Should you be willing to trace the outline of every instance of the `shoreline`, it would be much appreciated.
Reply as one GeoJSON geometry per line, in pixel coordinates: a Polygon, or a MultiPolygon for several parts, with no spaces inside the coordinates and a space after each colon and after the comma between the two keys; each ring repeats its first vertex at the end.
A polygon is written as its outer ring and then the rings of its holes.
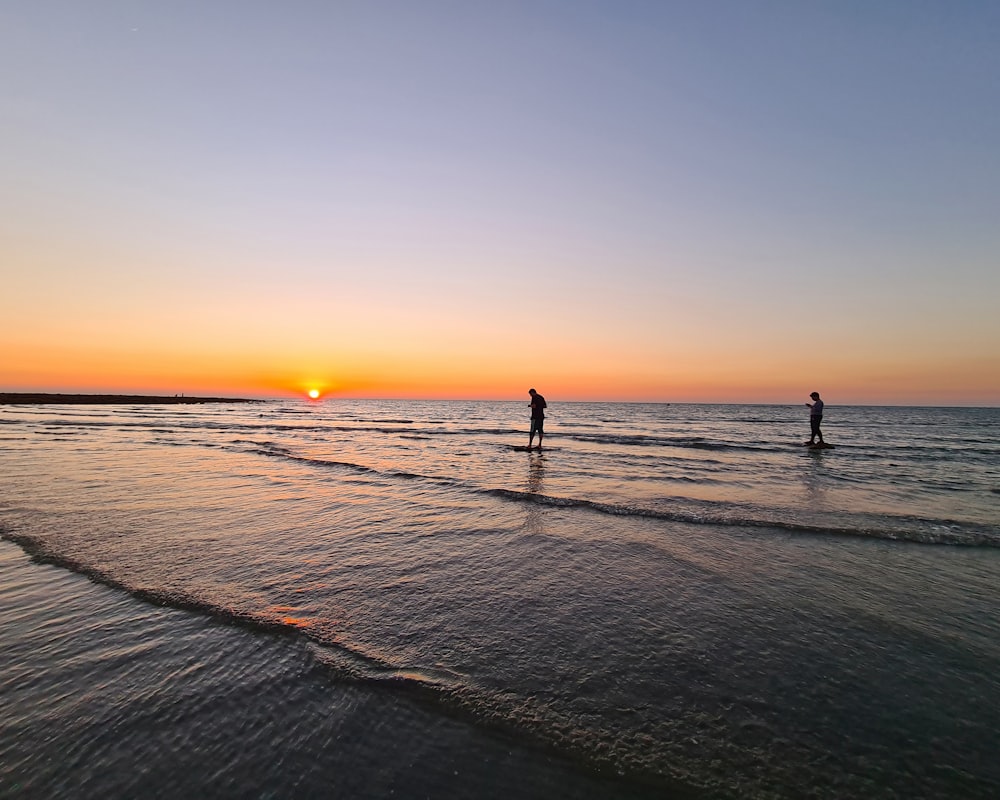
{"type": "Polygon", "coordinates": [[[64,404],[87,405],[110,405],[114,404],[131,405],[195,404],[210,403],[253,403],[261,401],[247,398],[233,398],[205,397],[178,395],[172,396],[111,394],[70,394],[48,393],[0,393],[0,405],[33,405],[64,404]]]}

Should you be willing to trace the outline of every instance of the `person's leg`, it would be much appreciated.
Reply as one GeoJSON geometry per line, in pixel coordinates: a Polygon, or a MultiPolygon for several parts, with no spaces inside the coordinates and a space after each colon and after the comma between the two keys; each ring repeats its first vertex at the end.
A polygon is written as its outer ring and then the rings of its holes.
{"type": "Polygon", "coordinates": [[[824,444],[824,441],[820,426],[822,421],[822,416],[816,417],[816,426],[815,428],[820,444],[824,444]]]}
{"type": "MultiPolygon", "coordinates": [[[[810,431],[811,433],[809,443],[810,445],[815,444],[816,437],[819,433],[819,419],[815,416],[810,416],[810,431]]],[[[821,436],[820,439],[822,441],[821,436]]]]}

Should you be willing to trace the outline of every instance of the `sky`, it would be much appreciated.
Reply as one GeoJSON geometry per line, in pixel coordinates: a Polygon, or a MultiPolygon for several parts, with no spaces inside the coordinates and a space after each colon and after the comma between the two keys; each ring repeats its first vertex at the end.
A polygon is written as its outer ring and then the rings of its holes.
{"type": "Polygon", "coordinates": [[[963,0],[787,0],[456,2],[33,0],[0,4],[0,391],[109,392],[288,397],[316,388],[325,396],[522,399],[531,385],[553,400],[802,403],[817,389],[828,403],[1000,406],[1000,2],[963,0]]]}

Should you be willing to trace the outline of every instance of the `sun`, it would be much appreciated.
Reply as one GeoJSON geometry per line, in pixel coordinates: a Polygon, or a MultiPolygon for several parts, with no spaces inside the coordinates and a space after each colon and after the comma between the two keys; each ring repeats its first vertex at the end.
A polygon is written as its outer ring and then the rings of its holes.
{"type": "Polygon", "coordinates": [[[308,394],[309,398],[314,399],[318,399],[320,395],[320,391],[317,389],[309,389],[308,394]]]}

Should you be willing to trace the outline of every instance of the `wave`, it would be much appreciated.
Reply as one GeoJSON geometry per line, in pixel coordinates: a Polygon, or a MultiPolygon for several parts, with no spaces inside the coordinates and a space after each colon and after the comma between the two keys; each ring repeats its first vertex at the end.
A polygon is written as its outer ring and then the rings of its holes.
{"type": "Polygon", "coordinates": [[[31,535],[13,532],[0,525],[0,537],[17,545],[37,563],[48,564],[77,573],[96,583],[127,594],[143,602],[200,615],[262,634],[305,641],[315,664],[328,671],[332,681],[367,687],[380,691],[397,692],[433,706],[439,711],[522,741],[562,757],[569,757],[597,775],[613,771],[619,786],[633,786],[644,790],[639,796],[658,796],[694,797],[687,786],[674,778],[640,764],[621,760],[621,754],[610,751],[596,736],[582,736],[574,729],[568,732],[535,714],[525,715],[525,702],[508,690],[480,685],[470,677],[438,665],[430,668],[391,663],[383,658],[368,654],[358,647],[339,641],[330,633],[318,634],[307,627],[273,616],[209,602],[185,593],[131,586],[104,570],[56,552],[45,543],[31,535]]]}
{"type": "MultiPolygon", "coordinates": [[[[895,443],[891,444],[868,441],[861,441],[855,445],[855,449],[869,457],[883,457],[887,454],[898,454],[910,459],[914,456],[938,459],[960,459],[971,455],[1000,456],[1000,448],[996,447],[957,446],[953,443],[941,444],[901,444],[895,443]]],[[[965,445],[973,443],[961,443],[965,445]]]]}
{"type": "Polygon", "coordinates": [[[893,517],[883,519],[882,524],[848,526],[792,521],[765,514],[754,516],[743,513],[730,514],[714,512],[710,509],[685,511],[656,509],[635,505],[612,503],[583,499],[559,497],[507,489],[487,489],[486,493],[516,502],[533,503],[562,508],[581,508],[615,516],[641,517],[688,524],[764,529],[775,529],[795,533],[873,538],[922,544],[994,547],[1000,547],[1000,531],[986,526],[943,520],[927,520],[915,518],[893,517]]]}
{"type": "MultiPolygon", "coordinates": [[[[498,427],[484,428],[428,426],[402,419],[384,420],[359,420],[360,424],[349,422],[312,422],[307,424],[269,419],[262,414],[262,419],[258,421],[237,420],[227,421],[177,418],[165,419],[159,416],[140,421],[111,418],[106,420],[46,419],[44,425],[52,430],[70,428],[85,430],[93,428],[126,431],[151,431],[165,433],[184,431],[205,431],[213,433],[252,434],[316,434],[321,435],[344,434],[377,434],[419,439],[431,439],[445,437],[458,437],[473,439],[488,436],[506,437],[523,433],[520,429],[498,427]],[[168,423],[171,430],[163,430],[168,423]]],[[[0,420],[0,424],[23,424],[23,420],[0,420]]]]}
{"type": "Polygon", "coordinates": [[[155,605],[164,606],[217,618],[229,624],[244,626],[260,631],[278,634],[303,636],[323,647],[326,663],[335,664],[341,674],[361,680],[388,679],[400,680],[403,674],[417,675],[417,671],[407,672],[400,667],[325,637],[316,636],[306,627],[277,615],[272,617],[227,606],[223,607],[182,592],[133,586],[101,569],[55,551],[47,543],[33,536],[0,528],[0,537],[18,545],[36,562],[55,565],[82,575],[97,583],[125,592],[136,598],[155,605]]]}
{"type": "Polygon", "coordinates": [[[301,463],[306,463],[318,466],[340,468],[348,470],[358,474],[387,474],[379,470],[351,462],[312,458],[295,455],[284,449],[278,450],[262,447],[250,447],[245,452],[268,456],[274,456],[301,463]]]}
{"type": "MultiPolygon", "coordinates": [[[[725,528],[769,529],[801,534],[848,536],[933,545],[1000,547],[1000,530],[994,526],[944,519],[930,519],[898,515],[880,515],[876,517],[852,515],[856,523],[851,525],[837,524],[826,521],[789,520],[787,515],[791,513],[783,509],[767,509],[705,501],[692,501],[686,498],[672,498],[669,502],[690,504],[693,508],[654,508],[649,506],[552,495],[497,487],[486,487],[454,477],[432,476],[399,470],[381,470],[355,463],[295,455],[285,448],[253,445],[246,451],[269,457],[280,458],[317,467],[343,469],[359,474],[379,475],[386,478],[411,481],[416,480],[442,487],[455,488],[511,502],[530,503],[559,508],[573,508],[619,517],[646,518],[693,525],[707,525],[725,528]]],[[[691,478],[690,483],[704,483],[691,478]]],[[[838,514],[841,519],[848,515],[838,514]]]]}
{"type": "MultiPolygon", "coordinates": [[[[360,417],[338,422],[324,421],[297,422],[278,419],[261,414],[259,421],[241,420],[220,420],[177,417],[166,422],[160,415],[152,416],[147,420],[124,420],[112,417],[104,420],[46,419],[47,426],[82,428],[107,428],[123,430],[152,430],[163,433],[165,424],[169,424],[172,431],[185,430],[254,434],[280,433],[297,435],[306,434],[330,435],[335,434],[375,434],[422,440],[449,438],[481,439],[492,437],[503,438],[522,435],[524,429],[507,427],[453,427],[429,426],[408,418],[372,419],[360,417]]],[[[728,440],[690,435],[657,435],[653,434],[590,432],[579,428],[595,426],[584,423],[563,423],[559,432],[548,434],[549,441],[563,440],[602,446],[622,446],[636,448],[677,448],[708,452],[731,453],[738,452],[769,453],[782,452],[790,446],[787,442],[759,440],[749,441],[728,440]]],[[[877,450],[879,456],[884,456],[885,450],[877,450]]],[[[936,450],[929,449],[930,453],[938,454],[936,450]]],[[[996,451],[984,451],[992,455],[996,451]]]]}
{"type": "Polygon", "coordinates": [[[464,676],[439,667],[430,669],[392,663],[340,641],[329,633],[317,634],[308,627],[279,613],[255,612],[210,602],[184,592],[133,586],[102,569],[55,551],[45,542],[33,536],[0,527],[0,537],[19,546],[36,562],[53,565],[84,576],[94,582],[125,593],[143,602],[206,616],[224,623],[271,635],[306,639],[311,647],[311,652],[316,661],[331,672],[335,680],[420,695],[454,709],[468,704],[464,676]]]}
{"type": "Polygon", "coordinates": [[[693,436],[655,436],[639,434],[597,434],[571,433],[559,437],[582,442],[605,445],[619,445],[639,447],[662,447],[685,448],[712,451],[754,451],[779,452],[787,447],[765,442],[728,442],[693,436]]]}

